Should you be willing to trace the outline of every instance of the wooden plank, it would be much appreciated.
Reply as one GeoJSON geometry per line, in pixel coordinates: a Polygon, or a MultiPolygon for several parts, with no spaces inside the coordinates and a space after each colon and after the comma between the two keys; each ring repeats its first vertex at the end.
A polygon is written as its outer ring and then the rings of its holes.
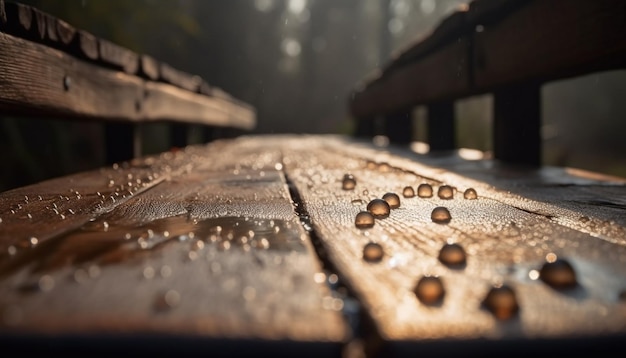
{"type": "Polygon", "coordinates": [[[568,1],[549,0],[545,1],[532,1],[493,26],[486,26],[484,31],[474,34],[475,86],[483,90],[516,82],[532,80],[546,81],[589,73],[597,70],[622,68],[626,60],[626,24],[623,15],[626,11],[626,3],[619,0],[608,0],[588,1],[582,0],[568,1]]]}
{"type": "MultiPolygon", "coordinates": [[[[318,278],[322,268],[294,210],[281,167],[281,155],[279,151],[254,152],[239,141],[219,141],[207,146],[192,146],[180,151],[134,160],[124,165],[44,183],[0,194],[2,204],[20,200],[23,193],[55,198],[58,192],[66,192],[69,182],[78,184],[84,198],[99,197],[94,192],[123,188],[146,173],[165,173],[160,183],[113,206],[90,212],[84,222],[41,240],[33,247],[20,248],[9,257],[4,249],[0,262],[0,334],[9,344],[14,334],[31,343],[50,342],[59,351],[80,349],[87,341],[92,349],[108,349],[107,341],[122,342],[131,338],[144,338],[168,352],[180,352],[176,342],[187,339],[193,352],[215,352],[216,348],[239,354],[249,351],[250,344],[259,350],[254,353],[302,354],[306,356],[339,356],[347,331],[339,312],[323,303],[332,298],[328,289],[318,278]],[[86,339],[63,344],[65,337],[77,335],[86,339]],[[107,184],[109,179],[115,181],[112,187],[107,184]]],[[[4,212],[0,242],[4,245],[18,239],[9,233],[19,233],[20,240],[36,234],[25,220],[4,212]]],[[[45,210],[35,209],[36,197],[24,203],[19,215],[29,210],[57,223],[59,218],[45,210]]]]}
{"type": "Polygon", "coordinates": [[[158,80],[160,76],[159,67],[158,61],[148,55],[142,54],[140,57],[140,66],[141,74],[149,79],[154,80],[158,80]]]}
{"type": "Polygon", "coordinates": [[[444,47],[419,61],[394,70],[362,91],[354,93],[350,106],[351,114],[357,118],[387,114],[407,110],[418,104],[447,99],[465,93],[469,90],[468,53],[468,43],[467,38],[463,38],[458,41],[444,47]]]}
{"type": "Polygon", "coordinates": [[[123,70],[126,74],[137,74],[139,67],[139,55],[127,49],[109,41],[103,39],[99,39],[98,42],[100,58],[99,59],[106,64],[110,65],[114,68],[123,70]]]}
{"type": "MultiPolygon", "coordinates": [[[[598,353],[599,342],[604,348],[617,349],[626,335],[626,322],[622,298],[626,283],[626,218],[623,214],[626,181],[619,183],[594,180],[594,185],[580,185],[585,194],[576,195],[577,204],[564,205],[582,182],[574,176],[554,176],[563,182],[570,181],[565,192],[543,180],[536,171],[526,171],[526,176],[534,179],[523,193],[531,193],[541,184],[543,192],[552,191],[550,196],[534,195],[524,196],[508,189],[524,185],[525,181],[516,179],[520,174],[496,168],[490,172],[498,178],[498,187],[449,171],[444,168],[421,164],[417,155],[395,148],[383,151],[361,144],[357,145],[339,138],[295,137],[281,143],[279,139],[247,140],[247,148],[261,152],[275,145],[281,145],[287,174],[305,204],[314,232],[322,241],[328,257],[371,317],[378,337],[365,338],[366,345],[371,354],[410,356],[417,354],[464,355],[514,352],[540,354],[557,349],[564,352],[598,353]],[[371,229],[359,229],[354,226],[355,215],[366,208],[367,202],[388,192],[400,193],[407,184],[415,187],[422,182],[431,184],[435,191],[444,184],[452,186],[455,192],[453,199],[402,197],[400,208],[392,210],[389,218],[377,220],[371,229]],[[552,260],[552,253],[570,262],[577,276],[577,287],[567,290],[554,289],[537,277],[546,259],[552,260]],[[483,303],[490,288],[504,283],[513,288],[520,309],[508,320],[497,318],[483,303]],[[442,277],[445,293],[442,303],[432,306],[421,303],[414,292],[417,282],[424,274],[442,277]],[[437,259],[439,251],[446,242],[457,242],[468,252],[465,266],[448,268],[437,259]],[[363,261],[363,246],[372,240],[382,245],[385,254],[380,262],[363,261]],[[431,221],[431,211],[438,206],[446,206],[453,217],[448,224],[441,224],[431,221]],[[353,174],[357,183],[353,190],[341,190],[341,178],[347,173],[353,174]],[[478,192],[476,200],[463,199],[463,191],[471,187],[478,192]],[[608,210],[599,211],[593,201],[606,200],[608,210]]],[[[446,164],[450,157],[429,157],[430,163],[446,164]]],[[[483,163],[475,163],[476,172],[490,171],[483,163]]]]}
{"type": "Polygon", "coordinates": [[[115,119],[138,122],[171,120],[214,125],[240,127],[246,129],[254,128],[255,122],[255,114],[252,107],[232,101],[227,101],[194,93],[163,83],[147,82],[137,77],[77,60],[63,52],[0,32],[0,45],[4,49],[0,54],[0,67],[4,69],[0,76],[0,106],[6,113],[32,115],[41,115],[68,118],[115,119]]]}
{"type": "Polygon", "coordinates": [[[169,83],[192,92],[199,92],[200,85],[202,80],[199,76],[190,74],[176,69],[172,67],[165,63],[160,63],[160,67],[159,71],[160,75],[160,79],[167,83],[169,83]]]}

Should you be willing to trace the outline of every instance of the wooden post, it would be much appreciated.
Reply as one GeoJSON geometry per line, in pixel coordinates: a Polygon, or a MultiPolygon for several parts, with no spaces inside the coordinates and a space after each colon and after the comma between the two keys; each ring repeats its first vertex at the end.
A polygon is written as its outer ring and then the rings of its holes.
{"type": "Polygon", "coordinates": [[[407,111],[387,116],[385,119],[385,132],[391,144],[404,145],[410,144],[413,139],[413,119],[410,111],[407,111]]]}
{"type": "Polygon", "coordinates": [[[105,163],[109,165],[129,160],[133,158],[141,156],[141,135],[139,126],[135,123],[117,122],[108,122],[104,124],[105,134],[105,163]]]}
{"type": "Polygon", "coordinates": [[[506,162],[536,166],[541,165],[540,108],[540,86],[535,83],[508,87],[494,92],[494,128],[493,132],[494,154],[495,158],[506,162]]]}
{"type": "Polygon", "coordinates": [[[188,132],[189,128],[187,124],[181,123],[173,123],[169,125],[170,147],[183,148],[188,145],[188,132]]]}
{"type": "Polygon", "coordinates": [[[455,122],[454,107],[454,101],[446,101],[444,102],[432,103],[428,105],[428,118],[427,123],[428,136],[428,141],[431,151],[451,150],[456,148],[455,122]]]}

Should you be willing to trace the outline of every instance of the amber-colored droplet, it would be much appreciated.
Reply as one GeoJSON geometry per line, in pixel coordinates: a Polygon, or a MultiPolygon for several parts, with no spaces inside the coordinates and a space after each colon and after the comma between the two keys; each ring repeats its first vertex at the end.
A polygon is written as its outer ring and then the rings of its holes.
{"type": "Polygon", "coordinates": [[[345,174],[342,181],[342,189],[345,190],[353,190],[356,186],[356,180],[352,174],[345,174]]]}
{"type": "Polygon", "coordinates": [[[394,193],[390,192],[388,192],[383,195],[382,199],[386,201],[389,205],[391,209],[395,209],[399,207],[400,205],[400,199],[398,195],[394,193]]]}
{"type": "Polygon", "coordinates": [[[443,207],[437,207],[435,208],[434,208],[431,214],[431,218],[433,222],[440,223],[446,223],[450,222],[451,218],[450,212],[449,212],[447,208],[443,207]]]}
{"type": "Polygon", "coordinates": [[[540,271],[539,276],[542,281],[554,288],[559,289],[566,289],[575,287],[577,284],[577,280],[575,270],[567,260],[561,259],[555,257],[553,260],[545,262],[540,271]]]}
{"type": "Polygon", "coordinates": [[[374,216],[369,212],[367,211],[361,211],[356,215],[355,222],[355,226],[358,228],[369,228],[373,226],[374,226],[375,220],[374,216]]]}
{"type": "Polygon", "coordinates": [[[373,199],[367,206],[367,210],[376,218],[385,218],[389,216],[390,211],[390,207],[388,203],[384,200],[382,199],[373,199]]]}
{"type": "Polygon", "coordinates": [[[496,287],[492,287],[483,301],[483,305],[498,319],[503,320],[509,319],[515,316],[519,310],[519,306],[517,300],[516,295],[513,289],[506,285],[496,287]]]}
{"type": "Polygon", "coordinates": [[[423,303],[427,305],[433,305],[441,302],[445,294],[445,290],[442,281],[439,277],[433,276],[423,276],[418,282],[414,290],[414,292],[419,300],[423,303]]]}
{"type": "Polygon", "coordinates": [[[433,196],[433,189],[431,185],[426,183],[423,183],[418,186],[417,191],[417,195],[422,198],[429,198],[433,196]]]}
{"type": "Polygon", "coordinates": [[[472,188],[469,188],[465,190],[464,194],[464,198],[468,200],[474,200],[478,198],[476,190],[472,188]]]}
{"type": "Polygon", "coordinates": [[[438,198],[448,200],[453,198],[454,192],[453,188],[451,186],[447,185],[443,185],[439,187],[438,192],[438,198]]]}
{"type": "Polygon", "coordinates": [[[405,186],[402,193],[405,198],[413,198],[415,195],[415,190],[410,186],[405,186]]]}
{"type": "Polygon", "coordinates": [[[377,262],[381,261],[384,255],[384,251],[381,245],[377,243],[373,242],[370,242],[364,246],[363,251],[363,258],[365,261],[372,262],[377,262]]]}
{"type": "Polygon", "coordinates": [[[462,246],[457,243],[450,244],[445,244],[441,249],[437,258],[444,264],[451,267],[459,267],[465,265],[467,256],[465,251],[462,246]]]}

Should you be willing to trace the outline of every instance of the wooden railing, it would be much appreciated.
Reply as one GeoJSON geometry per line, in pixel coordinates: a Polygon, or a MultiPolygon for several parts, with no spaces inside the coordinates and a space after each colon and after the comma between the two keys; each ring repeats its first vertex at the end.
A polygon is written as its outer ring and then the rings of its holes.
{"type": "Polygon", "coordinates": [[[375,134],[374,121],[378,118],[384,118],[385,133],[393,143],[406,143],[412,140],[411,113],[414,106],[425,105],[428,110],[428,139],[431,150],[455,149],[454,100],[479,94],[493,93],[493,157],[507,162],[535,165],[541,165],[541,104],[540,87],[546,82],[603,70],[624,68],[626,64],[626,2],[619,0],[474,0],[442,21],[432,33],[398,54],[385,67],[371,75],[351,93],[349,103],[350,111],[356,122],[356,136],[371,136],[375,134]]]}
{"type": "Polygon", "coordinates": [[[170,132],[172,146],[181,147],[186,146],[187,130],[189,124],[203,125],[205,139],[211,140],[220,129],[251,130],[256,124],[255,111],[253,107],[210,85],[200,77],[178,70],[147,55],[137,53],[72,26],[66,22],[29,6],[0,0],[0,115],[33,116],[81,120],[97,120],[105,122],[106,162],[112,163],[140,156],[140,136],[137,125],[149,122],[167,122],[172,124],[170,132]]]}

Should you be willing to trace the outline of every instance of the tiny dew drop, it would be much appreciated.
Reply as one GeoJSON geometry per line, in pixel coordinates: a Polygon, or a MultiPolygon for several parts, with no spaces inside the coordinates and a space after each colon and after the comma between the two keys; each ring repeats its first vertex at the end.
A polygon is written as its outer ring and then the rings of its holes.
{"type": "Polygon", "coordinates": [[[445,294],[445,290],[442,282],[440,278],[435,276],[422,276],[417,283],[414,292],[419,300],[423,303],[427,305],[433,305],[437,304],[441,302],[445,294]]]}
{"type": "Polygon", "coordinates": [[[448,209],[444,207],[437,207],[435,208],[434,208],[431,214],[431,218],[433,222],[440,223],[446,223],[450,222],[451,218],[451,217],[450,213],[448,209]]]}
{"type": "Polygon", "coordinates": [[[577,284],[577,280],[575,270],[567,260],[558,258],[553,254],[548,254],[546,258],[547,260],[543,265],[539,273],[539,278],[550,286],[556,289],[566,289],[575,287],[577,284]]]}
{"type": "Polygon", "coordinates": [[[462,246],[456,243],[450,244],[445,244],[441,249],[438,256],[439,261],[446,265],[450,267],[461,267],[466,264],[467,255],[465,251],[462,246]]]}
{"type": "Polygon", "coordinates": [[[415,190],[410,186],[405,186],[402,193],[405,198],[411,198],[415,196],[415,190]]]}
{"type": "Polygon", "coordinates": [[[376,218],[385,218],[389,216],[390,210],[390,206],[385,200],[381,199],[373,199],[367,206],[367,210],[376,218]]]}
{"type": "Polygon", "coordinates": [[[381,245],[377,243],[373,242],[369,242],[364,246],[363,251],[363,259],[368,262],[377,262],[381,261],[384,255],[384,251],[381,245]]]}
{"type": "Polygon", "coordinates": [[[498,320],[506,320],[515,316],[519,310],[519,306],[517,300],[516,295],[513,289],[506,285],[494,287],[490,289],[482,303],[498,320]]]}
{"type": "Polygon", "coordinates": [[[355,226],[358,228],[369,228],[374,226],[375,220],[374,216],[369,212],[367,211],[361,211],[356,215],[355,222],[355,226]]]}
{"type": "Polygon", "coordinates": [[[447,185],[443,185],[441,186],[440,186],[437,193],[439,198],[442,199],[448,200],[453,198],[454,192],[453,188],[451,186],[447,185]]]}
{"type": "Polygon", "coordinates": [[[386,201],[389,205],[391,209],[395,209],[399,207],[400,207],[400,199],[398,195],[394,193],[390,192],[388,192],[383,195],[382,199],[386,201]]]}
{"type": "Polygon", "coordinates": [[[429,198],[433,196],[433,189],[431,185],[426,183],[423,183],[418,186],[417,191],[417,195],[422,198],[429,198]]]}
{"type": "Polygon", "coordinates": [[[342,189],[345,190],[353,190],[356,186],[356,181],[355,177],[351,174],[345,174],[342,181],[342,189]]]}
{"type": "Polygon", "coordinates": [[[181,298],[180,294],[175,290],[169,290],[165,292],[157,294],[157,296],[154,302],[154,309],[157,311],[166,311],[170,309],[174,308],[179,305],[181,298]]]}
{"type": "Polygon", "coordinates": [[[478,198],[476,190],[472,188],[469,188],[465,190],[464,195],[464,199],[470,200],[474,200],[478,198]]]}

